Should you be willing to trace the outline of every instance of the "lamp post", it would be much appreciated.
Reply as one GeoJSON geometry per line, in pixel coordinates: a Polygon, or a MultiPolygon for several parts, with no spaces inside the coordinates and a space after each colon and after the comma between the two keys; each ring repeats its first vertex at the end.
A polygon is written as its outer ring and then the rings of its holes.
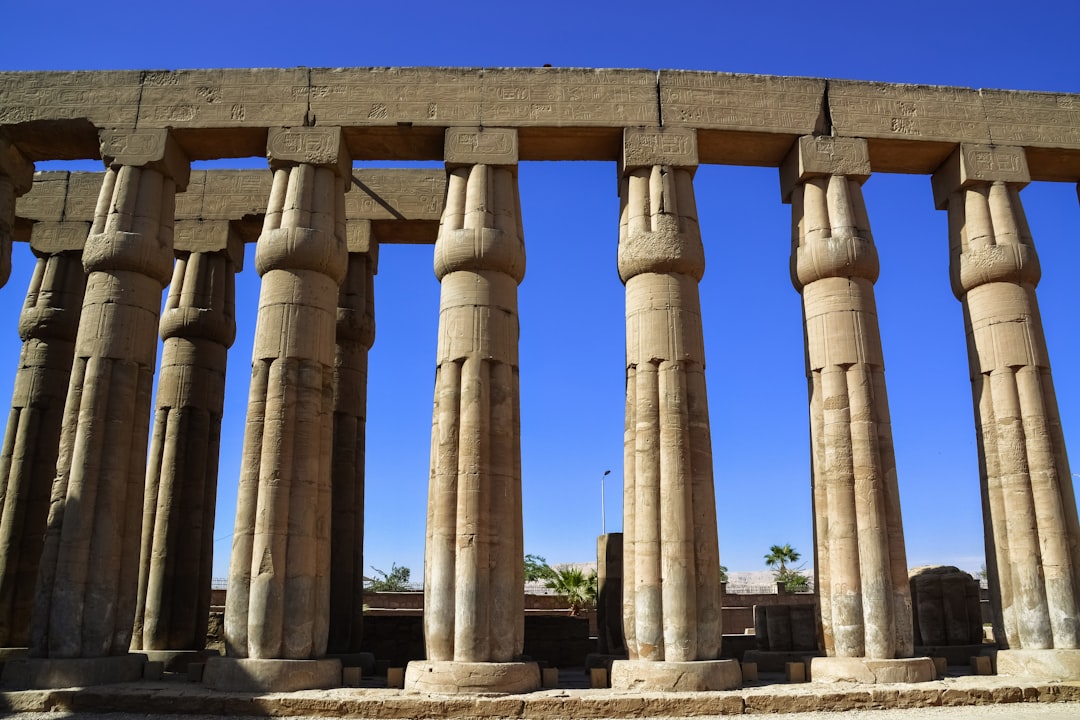
{"type": "Polygon", "coordinates": [[[602,521],[602,535],[606,533],[606,522],[605,499],[605,479],[611,472],[610,468],[604,472],[601,479],[601,499],[602,521]]]}

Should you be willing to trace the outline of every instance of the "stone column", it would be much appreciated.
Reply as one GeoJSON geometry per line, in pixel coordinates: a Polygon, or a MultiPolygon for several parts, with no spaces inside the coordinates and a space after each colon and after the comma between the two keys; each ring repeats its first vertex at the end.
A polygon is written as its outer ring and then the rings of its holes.
{"type": "Polygon", "coordinates": [[[18,325],[23,342],[0,463],[0,637],[0,647],[27,647],[35,588],[49,508],[51,486],[55,475],[61,424],[74,353],[76,334],[86,280],[80,252],[87,234],[84,223],[83,236],[77,247],[44,253],[35,248],[37,260],[18,325]]]}
{"type": "Polygon", "coordinates": [[[698,284],[706,268],[692,184],[697,164],[696,134],[693,130],[625,129],[620,173],[621,213],[617,268],[626,287],[627,349],[626,407],[624,457],[624,630],[629,660],[612,663],[612,688],[664,691],[722,690],[740,686],[742,677],[736,661],[719,660],[722,636],[720,570],[705,373],[705,363],[698,284]]]}
{"type": "Polygon", "coordinates": [[[160,324],[163,349],[145,487],[139,584],[132,648],[146,652],[151,659],[164,662],[167,670],[183,671],[205,646],[210,599],[220,434],[224,400],[227,352],[237,333],[234,312],[235,274],[243,265],[243,244],[227,222],[186,221],[177,223],[173,277],[160,324]]]}
{"type": "Polygon", "coordinates": [[[14,229],[16,198],[28,192],[32,186],[34,168],[32,163],[26,159],[14,144],[4,137],[0,136],[0,287],[7,283],[11,270],[12,237],[14,229]]]}
{"type": "Polygon", "coordinates": [[[340,685],[341,661],[324,659],[330,611],[331,466],[336,311],[339,291],[347,266],[344,200],[351,176],[351,163],[339,128],[270,129],[267,151],[274,177],[262,232],[256,246],[256,268],[262,279],[252,365],[252,376],[225,613],[226,658],[210,658],[205,671],[205,682],[218,689],[283,691],[340,685]]]}
{"type": "Polygon", "coordinates": [[[933,663],[929,658],[913,658],[912,613],[896,470],[873,285],[880,269],[860,186],[871,173],[866,141],[826,137],[801,137],[781,167],[782,199],[792,205],[791,280],[802,295],[810,408],[811,466],[815,539],[815,571],[820,611],[822,648],[829,657],[813,659],[811,673],[814,680],[844,680],[860,682],[914,682],[934,679],[933,663]]]}
{"type": "Polygon", "coordinates": [[[451,692],[470,691],[526,692],[540,687],[538,666],[518,661],[524,644],[524,588],[520,458],[517,287],[524,275],[525,259],[516,173],[517,137],[515,130],[450,128],[446,132],[445,158],[449,175],[447,200],[434,253],[435,274],[442,281],[425,560],[425,633],[428,661],[409,663],[404,686],[414,690],[451,692]]]}
{"type": "Polygon", "coordinates": [[[87,280],[64,416],[31,627],[30,656],[35,658],[4,669],[5,682],[33,686],[96,683],[139,678],[143,656],[128,655],[137,594],[139,539],[151,395],[156,352],[156,328],[162,292],[172,269],[175,192],[186,186],[189,170],[187,159],[166,130],[101,132],[101,151],[107,167],[83,257],[87,280]]]}
{"type": "Polygon", "coordinates": [[[1030,180],[1023,148],[962,144],[932,176],[936,207],[949,210],[951,287],[963,306],[978,444],[988,577],[999,651],[998,674],[1035,674],[1045,678],[1080,678],[1080,531],[1074,493],[1036,295],[1040,274],[1039,262],[1018,192],[1030,180]]]}
{"type": "Polygon", "coordinates": [[[370,220],[350,221],[347,228],[348,268],[338,296],[334,385],[332,485],[331,593],[328,649],[329,653],[357,655],[362,637],[363,609],[363,559],[364,487],[368,353],[375,339],[374,277],[377,271],[378,243],[372,236],[370,220]]]}

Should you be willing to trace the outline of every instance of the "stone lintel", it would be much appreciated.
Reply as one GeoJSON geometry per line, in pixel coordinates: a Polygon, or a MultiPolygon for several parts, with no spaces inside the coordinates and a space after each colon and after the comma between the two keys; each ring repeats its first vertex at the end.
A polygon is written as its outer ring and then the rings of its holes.
{"type": "MultiPolygon", "coordinates": [[[[331,168],[341,177],[350,178],[352,162],[340,127],[300,127],[286,128],[279,127],[268,130],[267,155],[272,168],[284,164],[306,164],[331,168]]],[[[352,185],[347,184],[346,192],[352,185]]]]}
{"type": "MultiPolygon", "coordinates": [[[[64,219],[65,203],[68,193],[70,172],[65,171],[34,172],[32,188],[18,199],[16,205],[16,217],[34,221],[60,221],[64,219]]],[[[101,174],[97,173],[99,180],[101,174]]]]}
{"type": "Polygon", "coordinates": [[[444,159],[448,168],[470,165],[486,165],[513,166],[517,165],[519,156],[517,131],[511,128],[494,128],[472,127],[470,128],[447,128],[445,136],[444,159]]]}
{"type": "Polygon", "coordinates": [[[41,221],[33,223],[29,239],[29,243],[33,251],[40,255],[49,255],[67,251],[83,251],[92,223],[88,221],[41,221]]]}
{"type": "Polygon", "coordinates": [[[198,252],[211,253],[224,251],[233,263],[236,272],[240,272],[243,266],[244,252],[244,245],[240,235],[235,231],[232,221],[214,220],[177,220],[174,225],[174,252],[198,252]]]}
{"type": "Polygon", "coordinates": [[[696,169],[698,162],[697,134],[694,128],[625,128],[623,132],[623,143],[620,161],[621,172],[656,165],[696,169]]]}
{"type": "Polygon", "coordinates": [[[935,204],[938,210],[947,208],[949,198],[955,192],[973,185],[1001,181],[1022,187],[1027,185],[1031,180],[1026,160],[1024,149],[1019,147],[985,145],[961,143],[950,156],[932,175],[931,180],[935,204]]]}
{"type": "Polygon", "coordinates": [[[186,188],[190,177],[190,162],[186,155],[167,129],[139,130],[124,130],[106,129],[99,132],[101,157],[107,166],[113,167],[124,165],[139,167],[149,167],[160,172],[174,180],[179,192],[186,188]]]}
{"type": "Polygon", "coordinates": [[[799,138],[781,166],[779,174],[782,200],[786,203],[790,202],[791,195],[796,185],[814,177],[839,175],[849,177],[862,183],[871,175],[871,168],[867,141],[863,139],[826,136],[804,136],[799,138]]]}
{"type": "Polygon", "coordinates": [[[0,136],[0,175],[9,177],[13,182],[16,197],[25,194],[31,189],[34,181],[34,165],[22,154],[17,146],[5,137],[0,136]]]}

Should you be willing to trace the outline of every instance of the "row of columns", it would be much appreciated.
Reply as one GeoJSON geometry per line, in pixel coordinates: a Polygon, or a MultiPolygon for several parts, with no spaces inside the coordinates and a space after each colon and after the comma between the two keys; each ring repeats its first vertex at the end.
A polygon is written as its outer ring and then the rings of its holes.
{"type": "MultiPolygon", "coordinates": [[[[127,651],[200,650],[205,629],[226,353],[235,335],[234,279],[243,255],[227,224],[207,226],[199,248],[173,247],[174,194],[186,185],[188,162],[168,131],[102,132],[102,155],[108,167],[84,251],[67,249],[40,259],[20,326],[24,360],[0,466],[4,491],[0,530],[0,644],[29,644],[34,672],[58,674],[57,660],[87,661],[116,680],[137,670],[127,651]],[[146,452],[157,330],[165,341],[148,472],[146,452]],[[56,389],[68,386],[63,417],[57,417],[56,389]],[[159,324],[158,306],[171,273],[173,283],[159,324]]],[[[368,231],[346,229],[344,205],[352,165],[338,128],[272,129],[267,140],[273,183],[255,259],[262,280],[226,610],[227,657],[212,659],[206,675],[212,686],[279,690],[334,684],[341,667],[325,655],[356,650],[361,630],[363,467],[367,353],[374,341],[373,283],[378,250],[368,231]]],[[[434,254],[441,298],[425,567],[425,661],[409,665],[406,684],[415,689],[523,691],[539,686],[537,666],[520,660],[523,643],[521,496],[517,292],[526,265],[516,176],[517,134],[512,129],[447,130],[448,195],[434,254]]],[[[706,268],[692,185],[698,154],[693,130],[626,129],[620,168],[621,213],[618,264],[627,299],[624,621],[629,657],[611,671],[615,687],[690,690],[737,687],[738,667],[721,659],[719,560],[698,284],[706,268]]],[[[855,139],[801,137],[780,169],[783,198],[793,206],[792,279],[803,300],[809,397],[817,586],[820,594],[818,679],[917,680],[933,677],[929,659],[915,659],[900,505],[873,289],[879,267],[860,186],[871,175],[866,143],[855,139]]],[[[1017,193],[1028,178],[1022,149],[962,145],[932,178],[938,207],[949,210],[953,287],[965,310],[980,449],[988,566],[999,634],[1020,665],[1068,675],[1080,669],[1080,531],[1035,296],[1039,266],[1017,193]]],[[[0,181],[0,230],[10,234],[17,184],[0,181]]],[[[0,145],[0,180],[19,175],[11,170],[14,148],[0,145]]]]}

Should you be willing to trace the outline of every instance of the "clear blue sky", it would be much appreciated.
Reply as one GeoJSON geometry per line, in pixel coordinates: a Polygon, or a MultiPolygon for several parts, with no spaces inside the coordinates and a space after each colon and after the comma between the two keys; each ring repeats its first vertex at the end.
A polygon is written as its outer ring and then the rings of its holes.
{"type": "MultiPolygon", "coordinates": [[[[375,3],[291,2],[193,2],[7,3],[0,70],[125,69],[322,66],[562,66],[690,69],[1080,93],[1080,5],[1074,2],[884,3],[563,2],[375,3]]],[[[520,290],[522,419],[525,550],[556,563],[591,559],[601,524],[600,479],[607,469],[607,530],[620,530],[624,367],[623,289],[616,272],[618,205],[615,163],[530,163],[519,167],[528,268],[520,290]]],[[[776,169],[701,166],[694,182],[708,266],[701,285],[722,563],[734,570],[761,570],[768,545],[787,542],[812,556],[807,410],[799,297],[789,281],[790,207],[780,203],[776,169]]],[[[934,209],[927,176],[874,175],[864,190],[882,266],[877,291],[910,566],[939,562],[978,570],[984,555],[976,451],[961,309],[949,290],[946,215],[934,209]]],[[[376,286],[377,340],[370,356],[365,564],[388,570],[395,561],[421,578],[438,300],[430,247],[383,246],[376,286]]],[[[1080,309],[1080,210],[1074,184],[1033,183],[1022,194],[1044,270],[1039,295],[1073,471],[1080,471],[1080,344],[1075,313],[1080,309]]],[[[215,576],[226,575],[259,279],[250,261],[238,279],[238,339],[231,350],[215,549],[215,576]]],[[[0,292],[0,324],[10,334],[0,345],[0,403],[7,403],[18,356],[17,318],[32,265],[27,249],[17,249],[13,277],[0,292]]]]}

